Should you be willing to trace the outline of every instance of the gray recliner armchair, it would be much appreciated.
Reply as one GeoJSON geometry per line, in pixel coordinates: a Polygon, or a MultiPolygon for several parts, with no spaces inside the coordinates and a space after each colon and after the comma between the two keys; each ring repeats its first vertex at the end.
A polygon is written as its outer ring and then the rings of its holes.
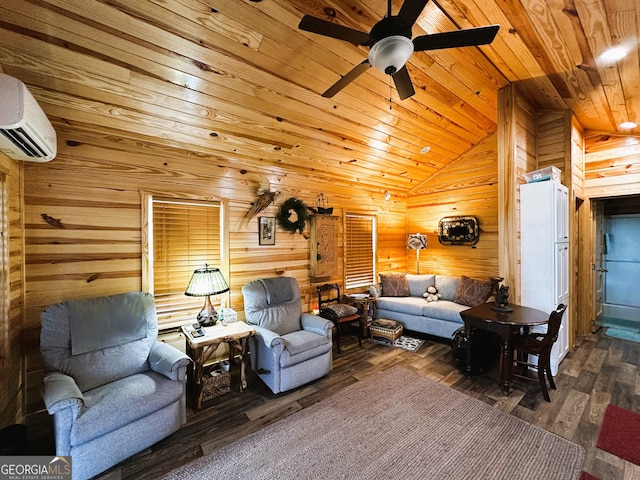
{"type": "Polygon", "coordinates": [[[44,385],[42,394],[47,410],[54,418],[56,456],[72,456],[72,479],[85,479],[96,475],[150,446],[174,432],[186,421],[186,401],[185,396],[186,368],[191,359],[174,347],[157,340],[158,331],[157,318],[153,296],[143,292],[129,292],[124,294],[63,302],[47,307],[41,315],[41,352],[45,370],[44,385]]]}
{"type": "Polygon", "coordinates": [[[250,355],[252,368],[275,394],[298,387],[328,374],[332,368],[332,322],[317,316],[302,312],[300,290],[297,281],[290,277],[275,277],[256,280],[245,284],[242,289],[246,321],[254,327],[257,332],[250,339],[250,355]]]}

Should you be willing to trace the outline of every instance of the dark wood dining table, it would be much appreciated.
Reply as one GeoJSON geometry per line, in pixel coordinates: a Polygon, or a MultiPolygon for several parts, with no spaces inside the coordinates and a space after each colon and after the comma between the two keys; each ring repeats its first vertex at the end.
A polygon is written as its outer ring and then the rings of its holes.
{"type": "Polygon", "coordinates": [[[525,332],[531,327],[548,323],[550,314],[536,309],[514,304],[509,305],[510,311],[502,311],[494,309],[495,303],[486,303],[460,312],[462,318],[464,322],[467,335],[467,363],[466,368],[467,376],[470,377],[472,372],[472,351],[473,347],[472,334],[472,329],[482,329],[496,333],[500,336],[501,341],[499,371],[499,381],[501,389],[507,396],[510,392],[513,375],[513,358],[512,339],[514,335],[519,335],[524,328],[525,332]]]}

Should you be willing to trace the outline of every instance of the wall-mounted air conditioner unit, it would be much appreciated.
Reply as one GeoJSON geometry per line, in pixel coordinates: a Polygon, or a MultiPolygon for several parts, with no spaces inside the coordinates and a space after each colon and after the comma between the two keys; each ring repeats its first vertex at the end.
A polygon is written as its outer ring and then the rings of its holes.
{"type": "Polygon", "coordinates": [[[54,129],[45,114],[23,82],[11,76],[0,73],[0,150],[13,159],[40,162],[50,161],[55,157],[57,149],[56,136],[54,129]]]}

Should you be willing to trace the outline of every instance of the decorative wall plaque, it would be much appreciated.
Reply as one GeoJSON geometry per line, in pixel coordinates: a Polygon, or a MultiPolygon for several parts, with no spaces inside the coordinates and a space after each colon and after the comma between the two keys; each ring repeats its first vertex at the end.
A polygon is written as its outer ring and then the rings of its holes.
{"type": "Polygon", "coordinates": [[[338,217],[326,215],[311,215],[310,242],[310,277],[328,277],[337,275],[338,271],[337,241],[338,235],[338,217]]]}
{"type": "Polygon", "coordinates": [[[442,218],[439,222],[438,229],[438,239],[440,244],[447,245],[473,245],[477,243],[479,239],[479,223],[477,218],[473,216],[454,216],[442,218]]]}

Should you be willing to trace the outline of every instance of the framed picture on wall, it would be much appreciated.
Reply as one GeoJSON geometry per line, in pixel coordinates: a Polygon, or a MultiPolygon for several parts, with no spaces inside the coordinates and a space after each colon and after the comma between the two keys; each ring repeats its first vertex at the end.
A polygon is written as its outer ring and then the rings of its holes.
{"type": "Polygon", "coordinates": [[[275,245],[275,236],[276,232],[275,217],[259,217],[259,245],[275,245]]]}

